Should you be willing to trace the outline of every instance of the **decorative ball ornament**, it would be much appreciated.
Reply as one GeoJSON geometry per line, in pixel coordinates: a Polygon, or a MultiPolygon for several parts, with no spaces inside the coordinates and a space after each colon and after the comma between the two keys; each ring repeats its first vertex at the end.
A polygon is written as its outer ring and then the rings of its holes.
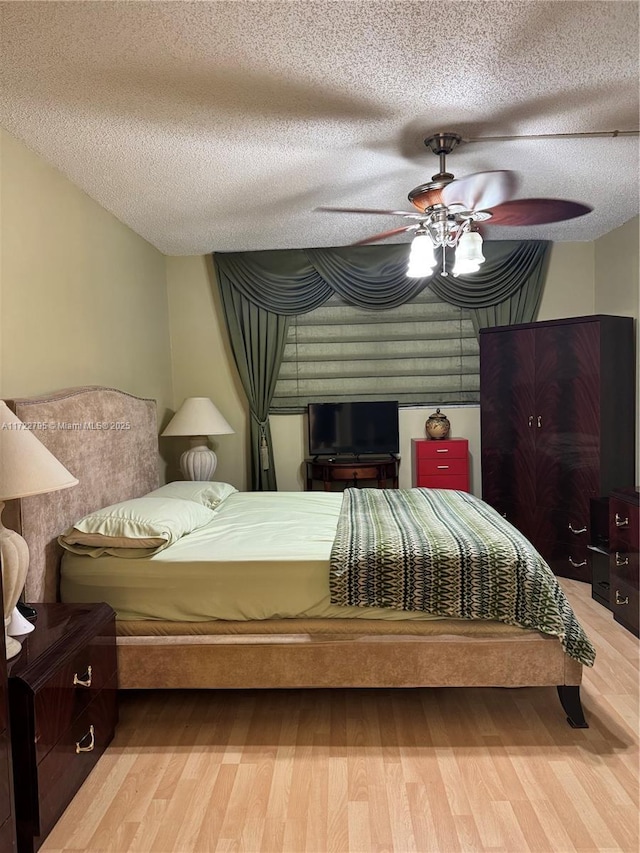
{"type": "Polygon", "coordinates": [[[435,413],[431,414],[427,420],[425,426],[426,434],[428,438],[439,440],[448,438],[450,431],[450,424],[449,420],[445,415],[441,413],[439,407],[435,413]]]}

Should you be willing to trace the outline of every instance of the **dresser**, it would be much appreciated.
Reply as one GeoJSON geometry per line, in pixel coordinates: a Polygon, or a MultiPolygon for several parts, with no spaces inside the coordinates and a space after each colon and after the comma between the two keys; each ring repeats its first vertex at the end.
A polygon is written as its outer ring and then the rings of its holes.
{"type": "Polygon", "coordinates": [[[592,315],[584,317],[480,329],[480,368],[482,497],[524,533],[558,575],[590,582],[590,501],[633,479],[635,431],[634,322],[630,317],[592,315]]]}
{"type": "Polygon", "coordinates": [[[412,465],[412,483],[413,487],[456,489],[469,492],[470,488],[468,440],[464,438],[451,438],[442,440],[424,439],[411,439],[412,465]]]}
{"type": "Polygon", "coordinates": [[[615,489],[609,497],[609,581],[610,596],[609,603],[615,620],[634,634],[639,637],[639,576],[640,492],[637,488],[615,489]]]}
{"type": "MultiPolygon", "coordinates": [[[[11,749],[9,725],[9,715],[7,681],[7,673],[4,630],[0,628],[0,849],[1,853],[13,853],[16,848],[11,749]]],[[[3,612],[2,593],[2,584],[0,581],[0,612],[3,612]]]]}
{"type": "Polygon", "coordinates": [[[107,604],[36,604],[37,614],[35,631],[26,637],[20,654],[8,663],[9,697],[18,849],[19,853],[32,853],[39,848],[113,737],[117,718],[117,673],[114,611],[107,604]]]}

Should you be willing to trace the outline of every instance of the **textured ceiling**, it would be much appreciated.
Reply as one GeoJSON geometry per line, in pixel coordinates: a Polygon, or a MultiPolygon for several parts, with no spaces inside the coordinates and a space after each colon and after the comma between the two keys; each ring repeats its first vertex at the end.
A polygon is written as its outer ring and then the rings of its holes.
{"type": "MultiPolygon", "coordinates": [[[[406,193],[438,171],[438,159],[423,146],[424,136],[446,129],[466,137],[623,131],[638,129],[638,2],[475,2],[402,0],[382,2],[256,2],[0,2],[0,123],[143,237],[167,254],[343,245],[406,222],[393,217],[316,212],[317,205],[410,209],[406,193]]],[[[638,136],[475,142],[459,147],[446,161],[455,176],[491,169],[514,169],[521,177],[517,197],[561,197],[592,204],[594,212],[573,221],[532,228],[492,228],[485,235],[493,239],[592,240],[630,219],[638,213],[638,136]]]]}

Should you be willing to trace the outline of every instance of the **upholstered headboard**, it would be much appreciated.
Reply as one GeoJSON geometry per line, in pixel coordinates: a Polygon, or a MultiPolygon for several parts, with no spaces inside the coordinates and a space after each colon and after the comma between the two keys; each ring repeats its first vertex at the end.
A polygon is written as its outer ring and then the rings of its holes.
{"type": "Polygon", "coordinates": [[[34,434],[79,481],[77,486],[61,491],[8,502],[4,518],[6,524],[21,532],[29,547],[30,565],[25,587],[27,601],[53,601],[57,600],[59,567],[62,551],[56,540],[58,535],[84,515],[98,508],[145,494],[158,486],[158,445],[155,401],[136,397],[114,389],[94,386],[64,390],[50,395],[23,399],[5,400],[10,409],[32,430],[34,434]]]}

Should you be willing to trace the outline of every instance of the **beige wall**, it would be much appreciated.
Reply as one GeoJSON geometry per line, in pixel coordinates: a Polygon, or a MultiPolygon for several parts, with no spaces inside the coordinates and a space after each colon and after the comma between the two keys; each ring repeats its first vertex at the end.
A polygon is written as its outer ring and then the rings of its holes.
{"type": "MultiPolygon", "coordinates": [[[[201,258],[178,257],[167,260],[175,401],[178,406],[185,396],[200,395],[211,396],[236,431],[236,435],[220,437],[213,442],[219,458],[216,479],[229,481],[241,489],[248,485],[247,444],[247,407],[228,348],[225,328],[221,316],[213,265],[201,258]]],[[[547,280],[541,303],[540,320],[589,314],[594,312],[593,243],[566,243],[553,246],[547,280]]],[[[306,421],[303,415],[281,415],[270,418],[279,490],[302,490],[304,486],[302,464],[306,451],[306,421]]],[[[452,406],[445,409],[452,425],[452,434],[469,438],[472,467],[472,489],[477,494],[481,494],[479,406],[452,406]]],[[[411,486],[411,439],[424,437],[424,424],[432,409],[416,408],[401,409],[400,416],[400,487],[411,486]]]]}
{"type": "MultiPolygon", "coordinates": [[[[174,404],[175,409],[189,396],[210,396],[236,433],[212,438],[210,443],[219,458],[214,478],[219,481],[228,482],[242,490],[248,488],[248,409],[228,343],[217,286],[213,287],[215,276],[211,259],[202,257],[168,257],[166,261],[173,374],[174,404]]],[[[188,444],[187,440],[160,438],[161,450],[170,461],[168,472],[169,479],[180,479],[177,465],[179,454],[188,444]]]]}
{"type": "Polygon", "coordinates": [[[109,385],[137,395],[156,398],[161,419],[173,402],[168,310],[164,256],[9,134],[0,130],[0,394],[5,397],[31,395],[84,384],[109,385]]]}

